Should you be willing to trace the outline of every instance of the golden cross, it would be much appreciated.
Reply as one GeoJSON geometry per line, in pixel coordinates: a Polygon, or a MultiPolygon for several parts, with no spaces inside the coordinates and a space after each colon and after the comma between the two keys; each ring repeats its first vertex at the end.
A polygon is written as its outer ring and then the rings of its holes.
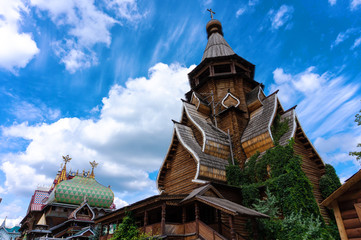
{"type": "Polygon", "coordinates": [[[69,155],[65,156],[66,157],[62,156],[62,157],[64,161],[66,165],[72,158],[69,157],[69,155]]]}
{"type": "Polygon", "coordinates": [[[213,19],[213,14],[217,14],[211,10],[213,9],[207,9],[207,11],[209,11],[211,15],[211,19],[213,19]]]}
{"type": "Polygon", "coordinates": [[[95,162],[95,159],[93,162],[89,162],[93,169],[96,167],[97,167],[98,163],[95,162]]]}

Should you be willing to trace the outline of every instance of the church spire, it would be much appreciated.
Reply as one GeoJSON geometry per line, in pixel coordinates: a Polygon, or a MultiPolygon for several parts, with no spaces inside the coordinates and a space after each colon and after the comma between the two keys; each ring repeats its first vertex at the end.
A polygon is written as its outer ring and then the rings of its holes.
{"type": "Polygon", "coordinates": [[[223,32],[222,25],[220,21],[215,19],[211,19],[207,24],[206,26],[208,42],[202,58],[202,61],[207,58],[219,57],[226,56],[234,55],[235,53],[226,41],[223,36],[223,32]]]}

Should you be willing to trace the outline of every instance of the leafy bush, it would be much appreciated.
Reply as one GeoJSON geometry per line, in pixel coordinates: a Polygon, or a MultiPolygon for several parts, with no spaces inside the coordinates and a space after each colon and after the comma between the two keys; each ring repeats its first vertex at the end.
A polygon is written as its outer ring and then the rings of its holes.
{"type": "Polygon", "coordinates": [[[305,217],[301,209],[299,212],[295,212],[281,219],[280,216],[281,215],[279,211],[277,198],[273,195],[269,189],[267,189],[266,194],[267,194],[267,198],[263,200],[259,200],[253,205],[254,209],[271,217],[270,219],[258,219],[258,239],[273,240],[273,239],[284,240],[292,239],[299,240],[330,240],[334,239],[324,226],[323,222],[321,221],[319,217],[315,217],[311,215],[305,217]]]}
{"type": "Polygon", "coordinates": [[[128,212],[124,218],[123,217],[122,223],[118,225],[111,240],[136,240],[155,239],[152,237],[150,237],[145,234],[141,234],[133,218],[129,212],[128,212]]]}

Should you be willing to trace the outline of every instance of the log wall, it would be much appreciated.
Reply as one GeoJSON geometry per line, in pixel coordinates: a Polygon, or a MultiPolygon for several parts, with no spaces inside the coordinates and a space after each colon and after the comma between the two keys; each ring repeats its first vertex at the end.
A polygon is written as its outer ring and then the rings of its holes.
{"type": "Polygon", "coordinates": [[[356,184],[351,188],[338,199],[338,204],[342,219],[346,234],[349,239],[361,239],[361,222],[360,217],[361,211],[360,207],[361,203],[361,184],[356,184]],[[356,212],[359,211],[359,214],[356,212]]]}
{"type": "Polygon", "coordinates": [[[195,161],[188,151],[180,144],[178,144],[177,149],[173,157],[170,162],[167,170],[165,174],[164,183],[164,189],[166,193],[171,194],[189,194],[198,185],[192,182],[196,174],[197,167],[195,161]]]}

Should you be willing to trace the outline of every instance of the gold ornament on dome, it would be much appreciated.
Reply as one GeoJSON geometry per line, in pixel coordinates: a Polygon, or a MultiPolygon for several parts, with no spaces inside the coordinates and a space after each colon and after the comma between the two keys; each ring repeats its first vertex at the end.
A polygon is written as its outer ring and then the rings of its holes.
{"type": "Polygon", "coordinates": [[[62,157],[64,161],[66,165],[72,158],[69,157],[69,155],[65,155],[67,156],[62,156],[62,157]]]}

